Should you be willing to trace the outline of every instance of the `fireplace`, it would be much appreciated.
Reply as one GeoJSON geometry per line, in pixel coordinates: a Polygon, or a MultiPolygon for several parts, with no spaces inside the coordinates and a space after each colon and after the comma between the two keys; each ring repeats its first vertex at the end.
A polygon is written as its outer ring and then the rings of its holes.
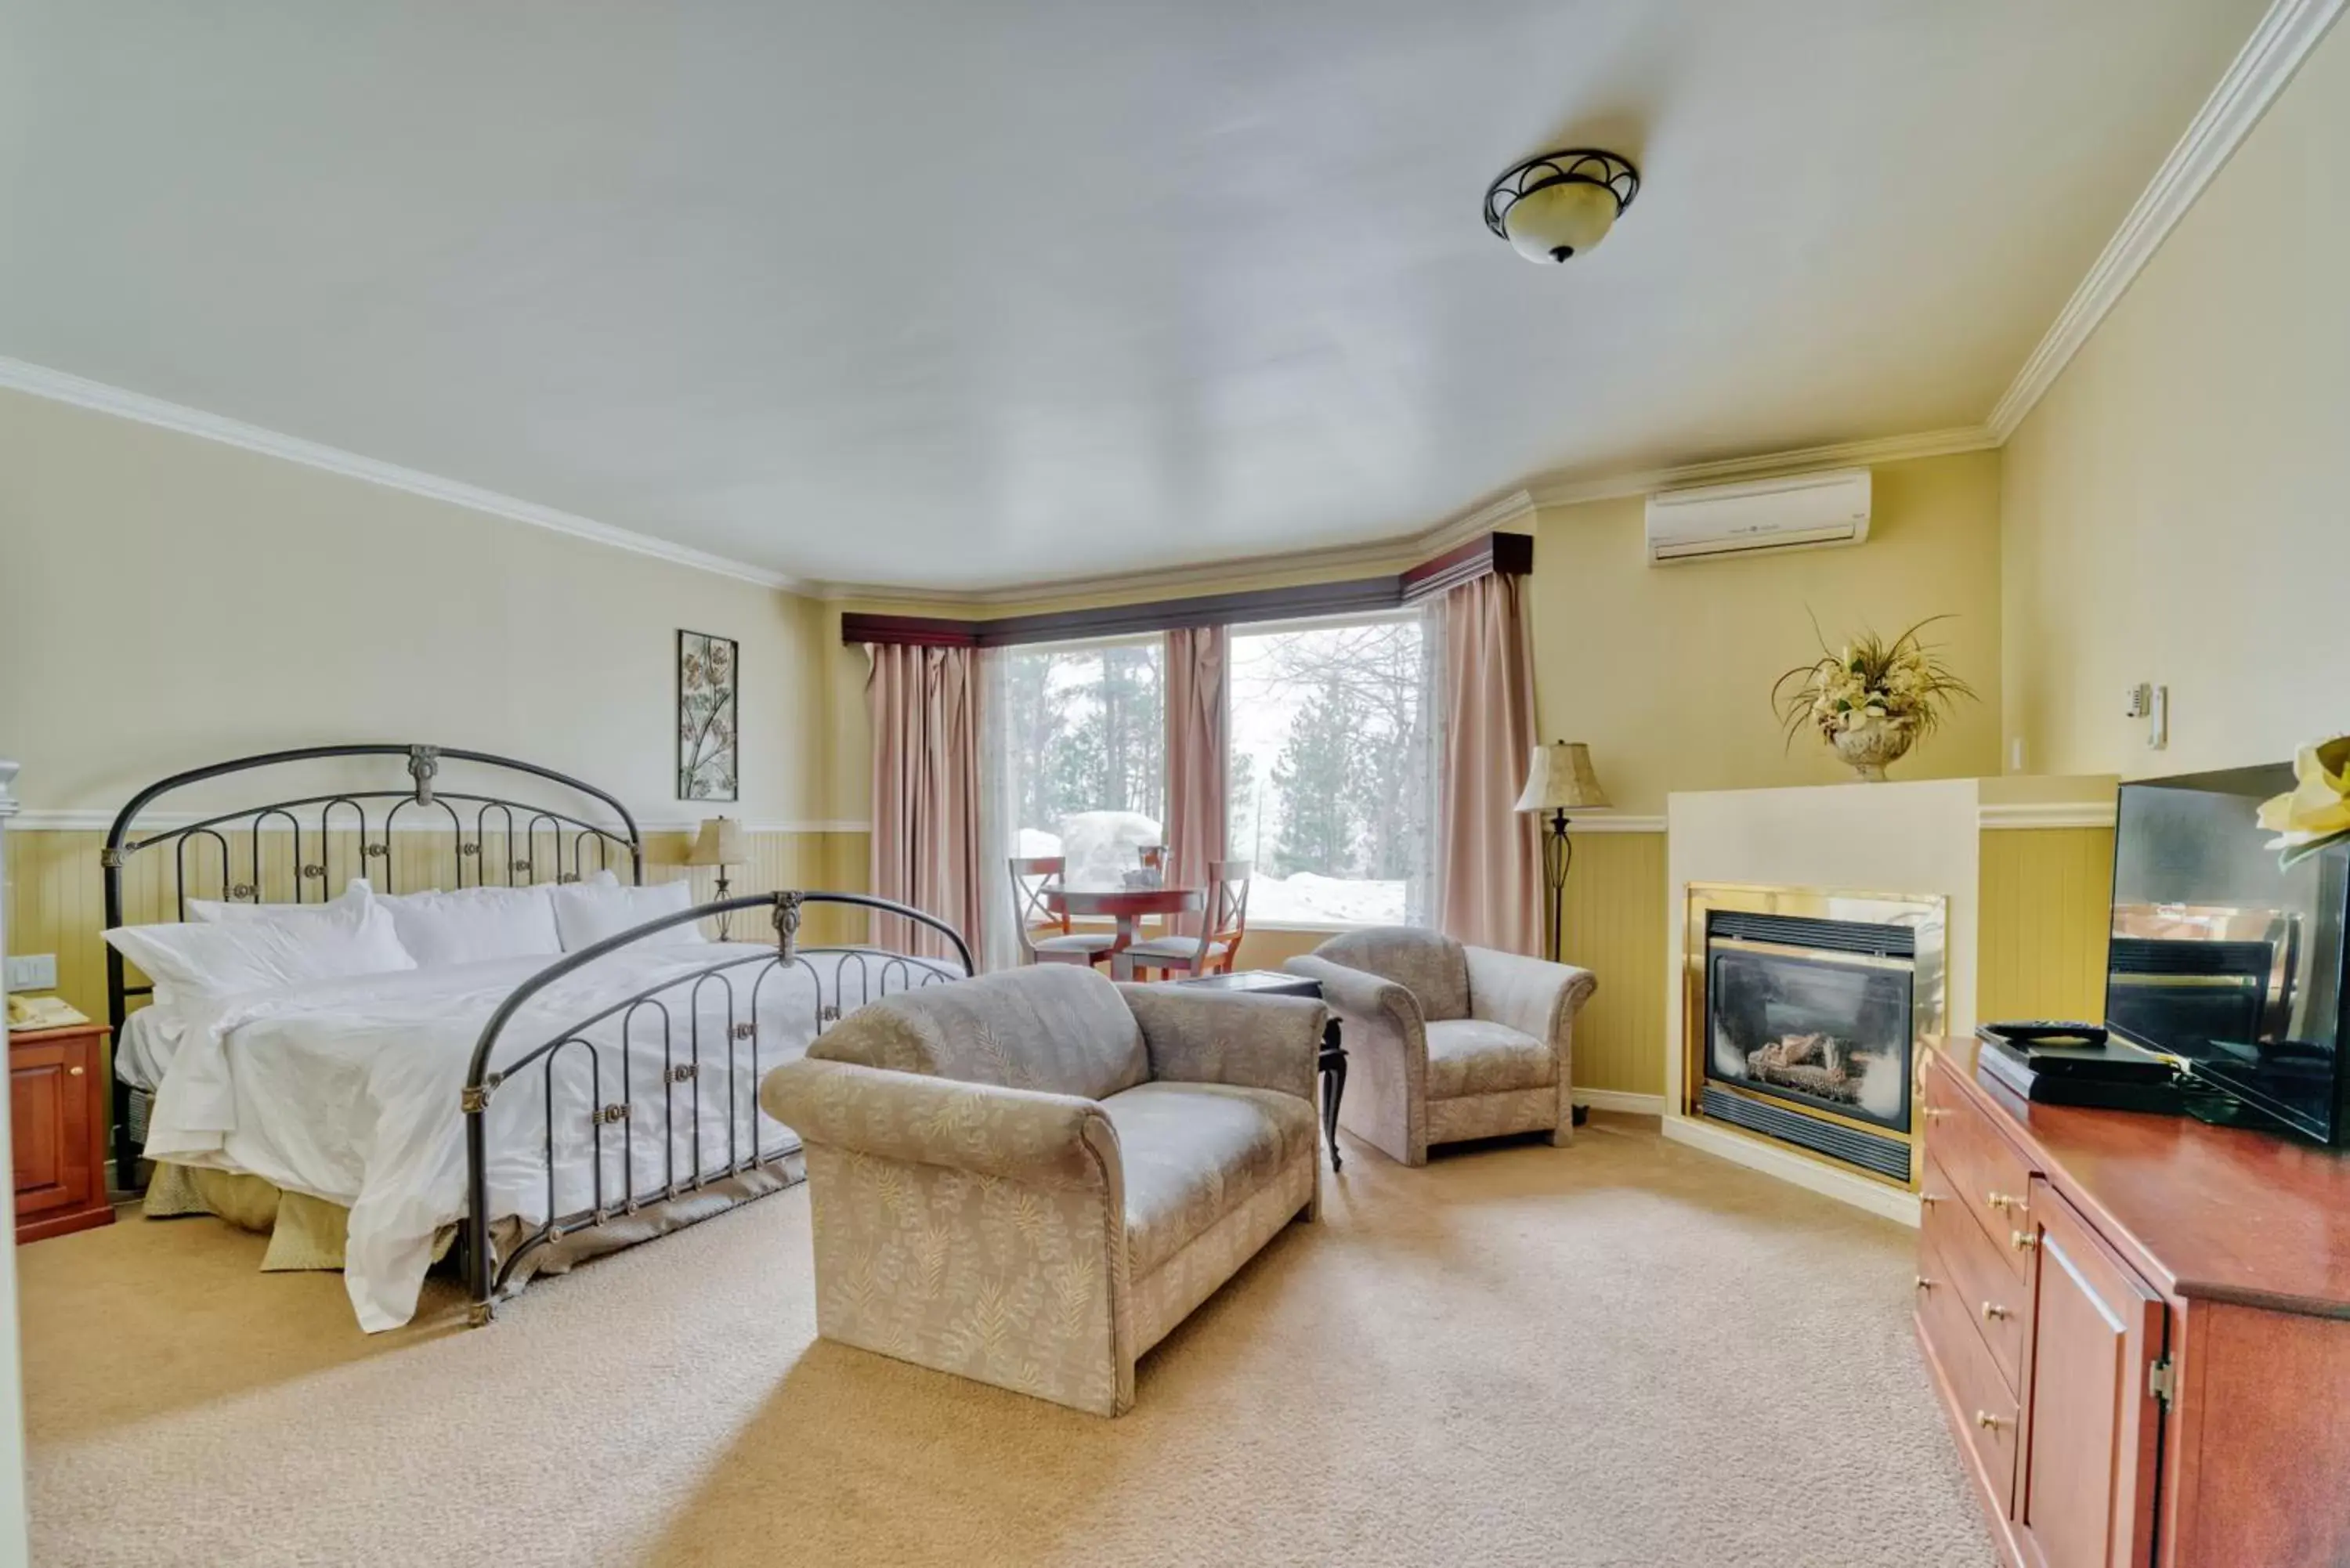
{"type": "Polygon", "coordinates": [[[1689,888],[1686,1111],[1896,1186],[1914,1187],[1918,1046],[1941,1028],[1944,899],[1857,893],[1692,884],[1689,888]]]}

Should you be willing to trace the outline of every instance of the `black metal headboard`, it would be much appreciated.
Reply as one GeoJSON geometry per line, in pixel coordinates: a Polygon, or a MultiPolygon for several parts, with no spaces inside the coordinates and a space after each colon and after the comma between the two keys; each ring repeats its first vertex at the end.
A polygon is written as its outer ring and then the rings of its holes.
{"type": "MultiPolygon", "coordinates": [[[[363,743],[307,747],[224,761],[169,776],[137,793],[115,817],[101,854],[106,929],[124,924],[124,872],[136,856],[152,851],[171,854],[179,918],[184,919],[192,859],[200,871],[217,870],[222,898],[244,902],[326,903],[351,876],[369,876],[382,892],[398,892],[399,861],[391,849],[393,829],[429,828],[450,836],[447,887],[519,886],[542,880],[573,881],[592,869],[619,870],[623,850],[629,880],[642,881],[644,843],[633,817],[617,796],[542,765],[485,753],[417,744],[363,743]],[[400,758],[409,781],[405,787],[336,790],[223,811],[133,837],[139,817],[167,794],[228,775],[338,759],[400,758]],[[434,783],[443,762],[461,763],[556,786],[571,794],[560,806],[467,790],[440,790],[434,783]],[[599,824],[579,814],[599,806],[610,816],[599,824]]],[[[151,986],[128,986],[124,959],[109,946],[106,952],[110,1023],[120,1039],[130,997],[151,993],[151,986]]]]}

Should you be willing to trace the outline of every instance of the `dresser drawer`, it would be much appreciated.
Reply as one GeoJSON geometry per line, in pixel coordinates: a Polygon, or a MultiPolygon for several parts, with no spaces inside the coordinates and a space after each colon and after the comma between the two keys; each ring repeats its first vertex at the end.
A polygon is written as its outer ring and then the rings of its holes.
{"type": "Polygon", "coordinates": [[[2002,1514],[2013,1514],[2020,1403],[1999,1369],[1976,1326],[1975,1312],[1953,1282],[1953,1272],[1928,1241],[1922,1244],[1917,1296],[1918,1330],[1944,1380],[1953,1420],[1962,1433],[1991,1497],[2002,1514]]]}
{"type": "Polygon", "coordinates": [[[2031,1272],[2029,1198],[2033,1168],[2022,1153],[1956,1083],[1947,1061],[1936,1054],[1926,1082],[1925,1139],[1928,1157],[1940,1167],[1956,1199],[1994,1244],[2003,1264],[2019,1282],[2028,1282],[2031,1272]]]}
{"type": "Polygon", "coordinates": [[[1921,1259],[1935,1260],[1920,1272],[1938,1276],[1974,1320],[1985,1346],[2012,1394],[2021,1394],[2031,1294],[2027,1283],[2017,1280],[2003,1263],[2001,1248],[1962,1213],[1954,1183],[1929,1153],[1921,1176],[1921,1259]]]}

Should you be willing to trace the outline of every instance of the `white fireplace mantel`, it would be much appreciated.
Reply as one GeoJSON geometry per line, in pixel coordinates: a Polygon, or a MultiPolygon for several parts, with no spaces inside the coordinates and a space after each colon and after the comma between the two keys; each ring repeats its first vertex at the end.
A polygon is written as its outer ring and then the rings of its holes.
{"type": "Polygon", "coordinates": [[[1982,778],[1675,794],[1668,801],[1668,956],[1664,1045],[1667,1067],[1663,1129],[1668,1137],[1908,1224],[1918,1222],[1916,1195],[1716,1122],[1688,1116],[1683,1012],[1687,892],[1690,883],[1731,883],[1946,899],[1946,1029],[1955,1034],[1974,1029],[1981,831],[2005,820],[2074,820],[2110,812],[2116,780],[2102,776],[1982,778]]]}

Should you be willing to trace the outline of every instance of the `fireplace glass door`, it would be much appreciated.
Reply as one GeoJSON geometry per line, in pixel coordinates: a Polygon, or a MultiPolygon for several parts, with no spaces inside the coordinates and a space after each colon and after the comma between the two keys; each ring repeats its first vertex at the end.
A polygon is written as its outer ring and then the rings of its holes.
{"type": "Polygon", "coordinates": [[[1906,1134],[1910,1128],[1913,967],[1909,958],[1795,948],[1716,936],[1708,943],[1708,1076],[1721,1083],[1906,1134]]]}

